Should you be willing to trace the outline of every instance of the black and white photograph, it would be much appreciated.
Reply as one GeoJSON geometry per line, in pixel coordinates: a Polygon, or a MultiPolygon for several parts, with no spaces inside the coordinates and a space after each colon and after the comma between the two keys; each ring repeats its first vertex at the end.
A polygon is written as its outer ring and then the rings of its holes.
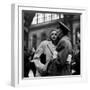
{"type": "Polygon", "coordinates": [[[86,20],[87,16],[87,12],[85,8],[83,8],[73,7],[75,8],[62,6],[58,7],[46,7],[34,6],[30,6],[30,4],[12,4],[12,9],[11,7],[12,15],[11,13],[12,26],[12,30],[11,34],[12,40],[12,50],[11,57],[12,55],[11,68],[11,84],[16,87],[19,86],[25,86],[38,85],[43,86],[41,85],[58,84],[72,83],[85,82],[87,79],[87,71],[86,52],[86,48],[83,48],[88,40],[84,37],[88,35],[84,32],[86,32],[87,26],[87,22],[86,20]]]}
{"type": "Polygon", "coordinates": [[[80,47],[81,37],[80,39],[81,29],[81,13],[64,12],[46,11],[26,10],[22,10],[22,49],[23,53],[22,51],[22,76],[23,78],[42,77],[64,76],[70,76],[81,75],[81,63],[82,61],[80,57],[80,51],[81,51],[80,47]]]}
{"type": "Polygon", "coordinates": [[[29,90],[54,90],[58,89],[69,90],[90,90],[90,69],[90,24],[90,5],[89,0],[36,0],[1,0],[0,7],[1,11],[0,18],[0,32],[1,30],[0,37],[1,41],[0,48],[1,53],[0,54],[0,60],[1,58],[0,65],[0,90],[13,90],[14,88],[22,90],[26,89],[29,90]]]}

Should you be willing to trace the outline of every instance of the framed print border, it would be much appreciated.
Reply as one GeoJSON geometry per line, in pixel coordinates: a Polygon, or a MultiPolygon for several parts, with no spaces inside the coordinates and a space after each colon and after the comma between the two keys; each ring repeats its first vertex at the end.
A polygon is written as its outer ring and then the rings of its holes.
{"type": "Polygon", "coordinates": [[[55,84],[55,83],[59,83],[62,82],[60,83],[76,82],[83,82],[87,81],[87,74],[85,57],[87,57],[84,54],[85,49],[83,49],[84,45],[84,43],[83,45],[85,38],[86,40],[85,36],[87,31],[86,32],[87,28],[86,26],[87,20],[86,22],[87,16],[87,9],[83,8],[72,8],[64,7],[56,8],[42,7],[38,7],[22,4],[12,4],[11,9],[11,42],[12,46],[11,51],[11,82],[12,86],[26,86],[48,84],[52,82],[55,84]],[[81,18],[81,26],[80,24],[81,30],[81,40],[82,38],[81,45],[81,61],[82,59],[81,66],[81,75],[79,76],[68,76],[52,77],[38,78],[38,77],[27,79],[28,78],[24,79],[22,77],[22,58],[23,60],[22,55],[22,51],[23,53],[22,48],[23,48],[22,45],[23,42],[22,41],[23,34],[22,29],[22,10],[32,10],[41,11],[58,12],[65,12],[69,13],[67,12],[74,13],[80,13],[81,15],[80,20],[81,18]],[[54,83],[53,81],[54,79],[54,83]]]}

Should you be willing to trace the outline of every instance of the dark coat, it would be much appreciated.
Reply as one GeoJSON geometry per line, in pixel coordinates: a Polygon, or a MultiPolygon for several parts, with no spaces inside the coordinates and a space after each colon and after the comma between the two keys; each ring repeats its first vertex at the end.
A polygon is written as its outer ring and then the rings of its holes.
{"type": "Polygon", "coordinates": [[[70,75],[71,73],[70,69],[70,65],[68,64],[67,63],[67,58],[70,53],[71,55],[72,49],[72,47],[70,39],[66,36],[64,36],[64,38],[63,36],[59,42],[58,42],[56,50],[58,51],[58,58],[52,62],[51,63],[50,65],[49,63],[48,72],[49,74],[54,76],[57,75],[70,75]]]}

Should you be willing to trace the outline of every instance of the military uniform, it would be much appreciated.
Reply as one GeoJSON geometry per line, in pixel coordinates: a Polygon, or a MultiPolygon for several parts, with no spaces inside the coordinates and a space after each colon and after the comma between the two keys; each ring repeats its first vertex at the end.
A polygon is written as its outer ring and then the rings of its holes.
{"type": "Polygon", "coordinates": [[[67,75],[71,74],[70,70],[70,66],[67,62],[68,55],[71,55],[72,53],[72,45],[70,40],[67,36],[63,36],[65,37],[62,37],[57,46],[56,50],[58,51],[58,55],[60,63],[62,67],[61,75],[67,75]]]}
{"type": "Polygon", "coordinates": [[[72,52],[72,45],[70,40],[68,36],[67,37],[68,31],[70,31],[68,27],[61,22],[58,22],[59,26],[60,27],[58,27],[60,31],[58,32],[60,32],[58,36],[58,40],[57,38],[58,42],[57,46],[56,44],[56,49],[58,53],[58,55],[57,59],[51,62],[48,66],[48,71],[49,75],[53,76],[52,75],[54,76],[61,75],[70,75],[71,73],[71,67],[69,66],[71,66],[69,61],[66,60],[70,59],[71,62],[72,52]]]}

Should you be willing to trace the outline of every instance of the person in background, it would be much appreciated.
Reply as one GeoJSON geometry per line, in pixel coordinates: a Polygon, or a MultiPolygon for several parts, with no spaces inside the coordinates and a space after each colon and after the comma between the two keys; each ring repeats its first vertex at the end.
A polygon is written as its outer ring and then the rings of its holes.
{"type": "Polygon", "coordinates": [[[78,40],[76,44],[77,44],[76,47],[76,48],[73,59],[74,59],[74,62],[72,64],[72,70],[74,70],[73,76],[74,75],[80,75],[80,68],[81,70],[80,65],[80,33],[77,34],[79,34],[77,38],[78,38],[78,40]]]}
{"type": "Polygon", "coordinates": [[[56,29],[52,30],[51,29],[50,35],[48,36],[50,36],[48,40],[45,40],[41,42],[36,51],[34,55],[34,57],[32,61],[33,63],[34,61],[37,70],[36,71],[36,76],[48,76],[47,69],[48,63],[49,65],[50,60],[52,60],[56,58],[57,58],[56,46],[57,34],[57,29],[55,30],[56,29]]]}
{"type": "Polygon", "coordinates": [[[29,69],[30,71],[29,59],[30,55],[27,48],[24,46],[24,77],[28,77],[29,69]]]}

